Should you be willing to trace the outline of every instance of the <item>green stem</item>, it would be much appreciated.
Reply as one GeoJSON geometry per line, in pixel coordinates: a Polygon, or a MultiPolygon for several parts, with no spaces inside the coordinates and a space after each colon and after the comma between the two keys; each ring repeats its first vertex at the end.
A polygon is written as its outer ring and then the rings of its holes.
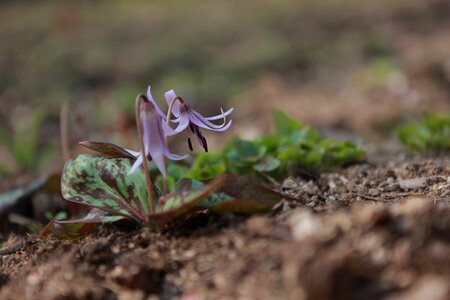
{"type": "Polygon", "coordinates": [[[154,195],[153,185],[150,172],[148,166],[147,158],[145,153],[143,137],[142,132],[142,125],[140,115],[140,108],[141,100],[148,101],[147,97],[143,94],[139,94],[136,98],[136,106],[135,104],[136,112],[136,124],[140,143],[141,149],[141,153],[143,160],[143,167],[146,180],[146,186],[149,202],[149,210],[150,214],[154,214],[155,210],[155,206],[154,195]]]}
{"type": "MultiPolygon", "coordinates": [[[[169,127],[170,125],[170,117],[172,113],[173,107],[175,103],[178,99],[179,102],[181,99],[180,97],[177,97],[173,99],[170,104],[169,107],[166,118],[166,123],[169,127]]],[[[165,195],[167,192],[167,179],[165,176],[163,179],[163,189],[165,195]]],[[[164,135],[165,143],[167,144],[168,142],[168,138],[166,134],[164,135]]],[[[164,164],[167,169],[167,161],[165,157],[164,158],[164,164]]]]}

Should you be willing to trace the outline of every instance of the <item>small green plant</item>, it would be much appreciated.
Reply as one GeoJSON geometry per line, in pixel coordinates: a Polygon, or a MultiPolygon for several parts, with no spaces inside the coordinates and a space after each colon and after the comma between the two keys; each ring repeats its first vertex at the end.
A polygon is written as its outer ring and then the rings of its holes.
{"type": "Polygon", "coordinates": [[[333,167],[337,167],[354,162],[358,162],[364,159],[364,151],[359,144],[346,141],[336,141],[325,138],[314,128],[303,125],[283,112],[274,110],[273,115],[275,126],[275,133],[261,137],[253,141],[246,141],[239,138],[235,138],[229,141],[222,150],[217,153],[200,154],[195,161],[187,175],[191,178],[201,180],[212,178],[226,172],[242,175],[259,175],[264,174],[276,177],[288,174],[296,174],[300,168],[313,172],[333,167]]]}
{"type": "MultiPolygon", "coordinates": [[[[13,129],[11,133],[1,128],[0,129],[0,143],[6,147],[13,157],[19,172],[36,172],[39,168],[53,153],[54,147],[48,145],[43,149],[38,149],[39,144],[39,134],[46,116],[43,109],[37,109],[32,114],[29,122],[13,122],[13,129]]],[[[0,172],[8,174],[13,171],[5,166],[0,166],[0,172]]]]}
{"type": "Polygon", "coordinates": [[[424,152],[450,151],[450,113],[440,115],[432,114],[424,116],[420,121],[414,122],[410,122],[401,126],[395,130],[395,134],[404,146],[413,151],[424,152]]]}

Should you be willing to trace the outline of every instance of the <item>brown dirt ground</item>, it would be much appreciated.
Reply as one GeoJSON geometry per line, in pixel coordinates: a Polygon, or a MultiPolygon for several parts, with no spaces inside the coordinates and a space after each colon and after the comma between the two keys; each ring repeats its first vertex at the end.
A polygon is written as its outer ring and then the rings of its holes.
{"type": "MultiPolygon", "coordinates": [[[[183,224],[178,224],[161,232],[154,232],[146,228],[125,228],[117,226],[106,226],[87,238],[73,242],[50,239],[27,242],[24,248],[2,257],[0,271],[0,299],[279,299],[425,299],[447,299],[450,295],[450,274],[448,266],[450,261],[450,159],[447,155],[439,158],[411,157],[402,153],[379,156],[373,161],[322,174],[316,178],[287,178],[279,188],[299,201],[282,201],[267,215],[247,217],[236,215],[213,215],[203,212],[190,216],[183,224]]],[[[11,245],[23,238],[11,238],[5,245],[11,245]]]]}

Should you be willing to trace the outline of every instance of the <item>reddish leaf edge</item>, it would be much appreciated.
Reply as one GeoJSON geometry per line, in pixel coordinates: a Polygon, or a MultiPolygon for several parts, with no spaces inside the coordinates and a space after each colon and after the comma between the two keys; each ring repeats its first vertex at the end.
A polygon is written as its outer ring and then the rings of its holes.
{"type": "Polygon", "coordinates": [[[102,142],[86,140],[87,141],[83,141],[79,142],[79,144],[93,151],[103,154],[108,157],[113,158],[123,158],[136,159],[131,150],[128,150],[120,146],[107,142],[102,142]]]}

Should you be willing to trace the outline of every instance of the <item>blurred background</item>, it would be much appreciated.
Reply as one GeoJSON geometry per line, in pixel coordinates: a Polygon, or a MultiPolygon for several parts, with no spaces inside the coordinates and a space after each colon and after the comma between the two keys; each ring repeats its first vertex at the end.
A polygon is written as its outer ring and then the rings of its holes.
{"type": "MultiPolygon", "coordinates": [[[[376,1],[336,0],[186,1],[135,1],[115,0],[93,1],[59,1],[55,0],[25,1],[0,1],[0,174],[36,173],[62,167],[63,161],[60,144],[60,110],[63,103],[68,105],[67,121],[70,146],[75,147],[77,141],[87,139],[106,140],[130,147],[136,144],[134,132],[134,98],[151,83],[153,95],[165,110],[164,92],[172,88],[201,112],[208,115],[218,113],[218,107],[235,107],[233,130],[228,135],[238,134],[244,138],[250,138],[270,131],[270,110],[275,107],[285,111],[307,124],[316,126],[325,131],[342,133],[374,140],[389,137],[389,129],[405,119],[412,118],[428,111],[448,111],[450,107],[450,2],[443,0],[382,0],[376,1]]],[[[217,147],[224,139],[223,135],[214,135],[217,147]]]]}

